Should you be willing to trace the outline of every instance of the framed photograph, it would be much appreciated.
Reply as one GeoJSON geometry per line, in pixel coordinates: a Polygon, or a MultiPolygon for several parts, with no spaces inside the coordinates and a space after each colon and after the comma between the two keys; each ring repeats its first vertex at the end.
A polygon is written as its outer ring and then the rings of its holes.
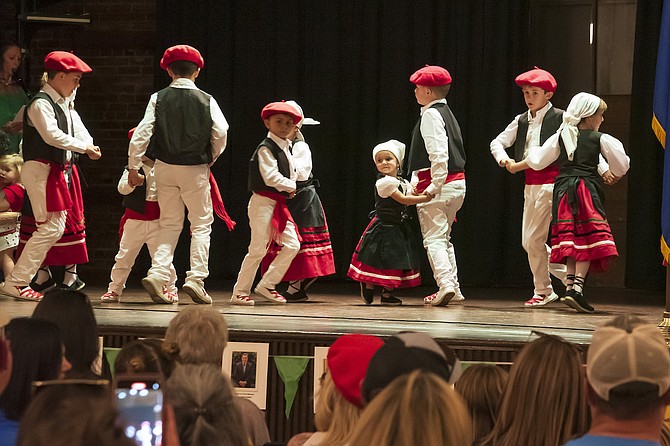
{"type": "Polygon", "coordinates": [[[269,353],[269,343],[257,343],[229,342],[223,354],[223,373],[230,377],[232,384],[237,395],[251,400],[262,410],[266,410],[266,399],[269,353]]]}
{"type": "Polygon", "coordinates": [[[313,391],[313,407],[314,413],[316,413],[316,398],[321,387],[321,384],[327,370],[327,356],[329,347],[315,347],[314,354],[314,368],[313,391]]]}

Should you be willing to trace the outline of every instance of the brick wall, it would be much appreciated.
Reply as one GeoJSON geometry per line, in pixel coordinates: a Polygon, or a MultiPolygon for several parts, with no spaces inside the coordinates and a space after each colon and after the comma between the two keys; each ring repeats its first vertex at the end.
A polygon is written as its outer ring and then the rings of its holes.
{"type": "MultiPolygon", "coordinates": [[[[103,157],[96,162],[84,158],[79,165],[89,186],[85,190],[85,199],[90,263],[82,267],[83,275],[92,284],[105,284],[118,247],[118,224],[121,213],[120,198],[115,186],[127,160],[127,133],[142,117],[149,96],[154,90],[154,69],[157,65],[154,55],[156,4],[154,0],[86,0],[86,12],[90,14],[91,23],[87,25],[66,25],[21,23],[22,44],[29,50],[25,68],[31,89],[36,90],[39,86],[43,57],[52,50],[72,50],[93,68],[93,73],[84,76],[77,96],[76,107],[95,141],[101,148],[103,157]]],[[[17,18],[19,5],[9,1],[9,9],[0,18],[0,28],[5,37],[17,38],[19,25],[17,18]]],[[[64,2],[45,7],[41,12],[58,13],[64,2]]],[[[80,12],[76,1],[72,0],[70,6],[74,12],[80,12]]]]}

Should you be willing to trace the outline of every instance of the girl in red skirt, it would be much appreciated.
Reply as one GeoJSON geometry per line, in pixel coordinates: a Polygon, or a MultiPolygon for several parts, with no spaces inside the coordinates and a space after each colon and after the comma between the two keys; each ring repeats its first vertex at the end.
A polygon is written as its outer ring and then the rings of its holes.
{"type": "Polygon", "coordinates": [[[396,288],[406,288],[420,285],[421,281],[419,272],[420,262],[411,230],[407,221],[406,206],[430,201],[431,197],[427,195],[406,195],[410,190],[410,184],[399,176],[401,165],[405,152],[405,144],[395,140],[391,140],[376,146],[373,150],[373,157],[378,171],[382,175],[375,184],[375,215],[364,232],[353,254],[348,273],[349,277],[361,283],[361,297],[367,305],[372,304],[375,285],[382,287],[381,303],[387,305],[401,305],[402,301],[391,293],[396,288]]]}
{"type": "Polygon", "coordinates": [[[586,300],[583,293],[585,279],[589,270],[604,271],[610,258],[618,256],[617,249],[605,214],[602,183],[614,184],[628,171],[630,161],[621,142],[610,135],[598,132],[607,104],[597,96],[582,92],[573,97],[563,117],[563,123],[556,134],[551,137],[541,146],[531,148],[528,157],[528,165],[535,170],[540,170],[558,159],[560,171],[555,183],[552,207],[551,248],[550,263],[567,263],[567,287],[562,302],[580,312],[591,313],[595,310],[586,300]],[[609,164],[609,170],[602,178],[598,175],[597,167],[601,153],[609,164]]]}

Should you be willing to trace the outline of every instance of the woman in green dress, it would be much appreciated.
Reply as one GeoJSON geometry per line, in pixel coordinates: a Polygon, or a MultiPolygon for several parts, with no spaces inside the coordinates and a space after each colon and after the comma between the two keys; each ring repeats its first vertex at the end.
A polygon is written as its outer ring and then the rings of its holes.
{"type": "Polygon", "coordinates": [[[20,108],[28,102],[28,95],[20,81],[16,76],[22,57],[21,49],[17,43],[12,41],[4,41],[0,43],[0,61],[2,64],[0,72],[0,155],[11,153],[19,153],[19,146],[23,125],[22,120],[15,122],[14,119],[20,108]]]}

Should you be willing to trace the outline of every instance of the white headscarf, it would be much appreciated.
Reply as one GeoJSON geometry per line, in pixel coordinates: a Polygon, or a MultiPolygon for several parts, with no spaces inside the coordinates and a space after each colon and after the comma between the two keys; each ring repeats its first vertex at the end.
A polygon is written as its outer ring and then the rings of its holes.
{"type": "Polygon", "coordinates": [[[568,159],[572,161],[577,144],[578,134],[579,131],[577,127],[581,119],[594,115],[597,111],[600,105],[601,99],[594,95],[585,92],[581,92],[573,97],[563,115],[563,122],[559,129],[567,154],[568,159]]]}
{"type": "Polygon", "coordinates": [[[401,167],[404,159],[405,153],[405,144],[399,141],[395,140],[389,140],[374,147],[372,154],[373,160],[375,159],[377,153],[381,151],[386,151],[390,152],[395,156],[398,161],[399,166],[401,167]]]}
{"type": "Polygon", "coordinates": [[[320,124],[320,122],[309,117],[305,117],[302,108],[296,101],[290,100],[285,103],[293,108],[298,112],[301,117],[300,121],[296,123],[296,127],[300,128],[304,125],[316,125],[320,124]]]}

